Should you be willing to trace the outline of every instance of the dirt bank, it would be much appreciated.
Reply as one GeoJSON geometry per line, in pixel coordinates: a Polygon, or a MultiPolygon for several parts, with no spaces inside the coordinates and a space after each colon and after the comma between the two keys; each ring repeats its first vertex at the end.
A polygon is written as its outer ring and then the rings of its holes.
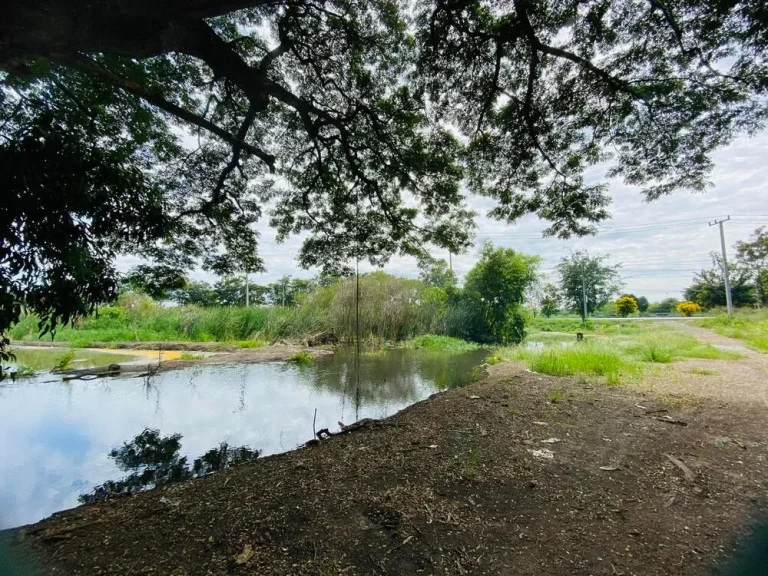
{"type": "Polygon", "coordinates": [[[448,392],[414,406],[381,423],[309,448],[268,458],[212,476],[133,497],[68,511],[6,536],[18,556],[42,562],[42,573],[56,567],[56,574],[313,574],[485,574],[578,575],[705,574],[725,557],[753,514],[765,508],[768,471],[768,405],[738,393],[727,399],[675,391],[672,377],[660,391],[617,389],[532,374],[509,363],[492,367],[488,378],[469,387],[448,392]]]}

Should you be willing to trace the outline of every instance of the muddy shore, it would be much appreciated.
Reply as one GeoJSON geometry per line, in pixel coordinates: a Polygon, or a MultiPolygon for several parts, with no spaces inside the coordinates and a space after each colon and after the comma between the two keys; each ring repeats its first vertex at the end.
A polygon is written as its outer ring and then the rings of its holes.
{"type": "Polygon", "coordinates": [[[492,367],[489,377],[468,387],[443,393],[361,430],[326,440],[315,446],[267,458],[204,478],[109,502],[77,508],[3,535],[21,574],[44,573],[69,574],[532,574],[705,574],[727,560],[754,516],[766,510],[768,466],[768,405],[736,394],[730,399],[678,395],[672,387],[654,391],[596,386],[581,381],[535,375],[509,363],[492,367]]]}

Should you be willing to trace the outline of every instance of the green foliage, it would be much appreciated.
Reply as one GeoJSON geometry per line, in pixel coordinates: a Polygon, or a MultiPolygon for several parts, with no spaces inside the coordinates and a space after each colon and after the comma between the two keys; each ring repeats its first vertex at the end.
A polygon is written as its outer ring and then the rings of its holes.
{"type": "Polygon", "coordinates": [[[505,356],[509,359],[526,362],[532,371],[558,376],[568,376],[578,374],[585,374],[605,377],[614,382],[620,381],[623,376],[634,374],[638,372],[639,366],[634,362],[626,358],[618,351],[611,346],[601,343],[588,342],[570,347],[546,347],[540,350],[532,350],[524,348],[517,348],[507,349],[505,356]]]}
{"type": "MultiPolygon", "coordinates": [[[[694,302],[706,310],[726,305],[725,280],[723,270],[722,256],[712,252],[713,267],[709,270],[704,270],[694,275],[693,283],[685,291],[686,300],[694,302]]],[[[753,304],[755,300],[755,287],[748,269],[739,266],[735,264],[728,264],[731,298],[734,307],[739,307],[753,304]]]]}
{"type": "Polygon", "coordinates": [[[182,352],[179,358],[180,360],[187,361],[195,361],[200,360],[204,357],[200,355],[187,352],[182,352]]]}
{"type": "Polygon", "coordinates": [[[543,295],[540,302],[541,312],[547,319],[557,312],[560,305],[560,294],[556,286],[548,282],[543,289],[543,295]]]}
{"type": "Polygon", "coordinates": [[[76,354],[74,350],[69,350],[64,354],[57,358],[55,363],[54,370],[60,371],[67,370],[72,360],[75,358],[76,354]]]}
{"type": "Polygon", "coordinates": [[[12,379],[23,377],[30,377],[35,375],[36,369],[32,366],[22,363],[18,363],[10,372],[12,379]]]}
{"type": "Polygon", "coordinates": [[[480,260],[467,274],[465,280],[465,288],[466,298],[471,298],[482,311],[485,322],[485,332],[491,341],[502,344],[509,344],[521,342],[525,335],[525,321],[521,308],[526,291],[536,279],[536,272],[539,261],[539,257],[526,255],[507,248],[495,248],[489,243],[485,243],[482,249],[480,260]]]}
{"type": "Polygon", "coordinates": [[[648,300],[645,296],[641,296],[636,299],[638,300],[637,301],[638,309],[640,313],[644,313],[649,310],[649,305],[650,305],[648,300]]]}
{"type": "Polygon", "coordinates": [[[183,273],[173,266],[165,265],[140,265],[133,268],[127,275],[123,277],[123,282],[135,291],[145,294],[157,300],[166,298],[169,293],[173,291],[185,288],[187,280],[183,273]]]}
{"type": "Polygon", "coordinates": [[[447,336],[427,334],[427,335],[418,336],[403,343],[405,347],[437,351],[458,351],[473,350],[479,348],[479,344],[447,336]]]}
{"type": "Polygon", "coordinates": [[[675,312],[677,305],[681,302],[675,298],[668,298],[656,303],[651,303],[648,308],[648,312],[652,314],[670,314],[675,312]]]}
{"type": "Polygon", "coordinates": [[[763,227],[756,229],[749,241],[740,241],[736,243],[737,259],[737,267],[743,270],[751,277],[751,281],[755,288],[758,302],[764,305],[768,304],[768,227],[763,227]]]}
{"type": "Polygon", "coordinates": [[[617,314],[623,317],[626,317],[639,311],[639,309],[637,301],[633,295],[622,295],[615,303],[615,310],[617,314]]]}
{"type": "Polygon", "coordinates": [[[584,308],[584,295],[586,295],[587,314],[591,314],[611,300],[612,296],[620,289],[619,265],[611,265],[606,263],[608,257],[604,255],[590,257],[588,252],[577,251],[563,258],[557,267],[560,281],[560,291],[570,310],[579,314],[585,321],[584,308]]]}
{"type": "Polygon", "coordinates": [[[455,273],[449,267],[448,263],[442,259],[429,259],[423,258],[419,260],[419,279],[426,285],[444,289],[456,286],[457,280],[455,273]]]}
{"type": "Polygon", "coordinates": [[[300,365],[308,365],[314,363],[315,357],[310,353],[306,351],[298,351],[290,357],[290,361],[296,363],[300,365]]]}

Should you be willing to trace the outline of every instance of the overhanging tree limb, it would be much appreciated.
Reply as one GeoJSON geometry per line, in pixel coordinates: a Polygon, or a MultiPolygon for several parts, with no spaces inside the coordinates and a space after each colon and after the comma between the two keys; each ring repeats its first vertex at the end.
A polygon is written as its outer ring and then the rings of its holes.
{"type": "Polygon", "coordinates": [[[212,122],[177,105],[165,99],[161,96],[143,88],[135,83],[114,72],[109,70],[95,61],[85,57],[79,57],[71,63],[74,67],[89,75],[94,76],[106,81],[187,122],[204,129],[221,138],[240,150],[243,150],[261,159],[268,167],[271,173],[275,171],[275,157],[246,142],[239,136],[233,135],[212,122]]]}

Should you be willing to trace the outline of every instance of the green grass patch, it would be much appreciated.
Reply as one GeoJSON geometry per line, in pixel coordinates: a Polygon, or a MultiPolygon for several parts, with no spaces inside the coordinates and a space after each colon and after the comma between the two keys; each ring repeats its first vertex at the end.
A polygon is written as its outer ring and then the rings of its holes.
{"type": "Polygon", "coordinates": [[[738,359],[740,355],[732,351],[722,350],[699,341],[691,335],[678,331],[672,327],[649,324],[629,328],[620,324],[615,327],[601,325],[583,342],[563,347],[561,339],[543,339],[544,346],[540,348],[515,347],[497,349],[486,362],[492,364],[507,360],[519,361],[527,364],[532,371],[557,376],[584,375],[604,379],[605,384],[614,385],[643,374],[646,368],[656,364],[664,364],[685,358],[722,359],[738,359]]]}
{"type": "Polygon", "coordinates": [[[289,361],[296,363],[300,365],[309,365],[315,362],[315,357],[311,353],[304,351],[298,351],[290,357],[289,361]]]}
{"type": "Polygon", "coordinates": [[[628,358],[613,346],[601,341],[597,342],[591,341],[565,348],[557,346],[546,347],[542,349],[528,349],[520,347],[501,349],[496,353],[500,358],[525,362],[532,371],[557,376],[570,376],[578,374],[585,374],[606,378],[606,383],[616,384],[628,377],[638,374],[642,369],[639,363],[628,358]]]}
{"type": "Polygon", "coordinates": [[[403,343],[404,347],[437,351],[462,351],[475,350],[481,347],[479,344],[447,336],[429,334],[416,337],[403,343]]]}
{"type": "Polygon", "coordinates": [[[185,352],[182,352],[179,358],[180,360],[189,361],[193,361],[200,360],[204,357],[202,355],[185,352]]]}
{"type": "Polygon", "coordinates": [[[768,352],[768,310],[740,310],[730,317],[724,314],[711,318],[695,321],[696,325],[713,330],[717,334],[741,340],[753,349],[763,352],[768,352]]]}
{"type": "Polygon", "coordinates": [[[718,373],[714,371],[707,369],[694,367],[688,371],[689,373],[697,375],[704,375],[702,376],[710,375],[714,375],[718,373]]]}
{"type": "Polygon", "coordinates": [[[691,335],[680,332],[659,332],[661,333],[644,335],[630,341],[618,342],[621,347],[633,357],[643,362],[662,363],[667,363],[684,358],[698,358],[718,360],[723,359],[737,359],[742,357],[737,353],[717,348],[711,345],[702,343],[691,335]]]}

